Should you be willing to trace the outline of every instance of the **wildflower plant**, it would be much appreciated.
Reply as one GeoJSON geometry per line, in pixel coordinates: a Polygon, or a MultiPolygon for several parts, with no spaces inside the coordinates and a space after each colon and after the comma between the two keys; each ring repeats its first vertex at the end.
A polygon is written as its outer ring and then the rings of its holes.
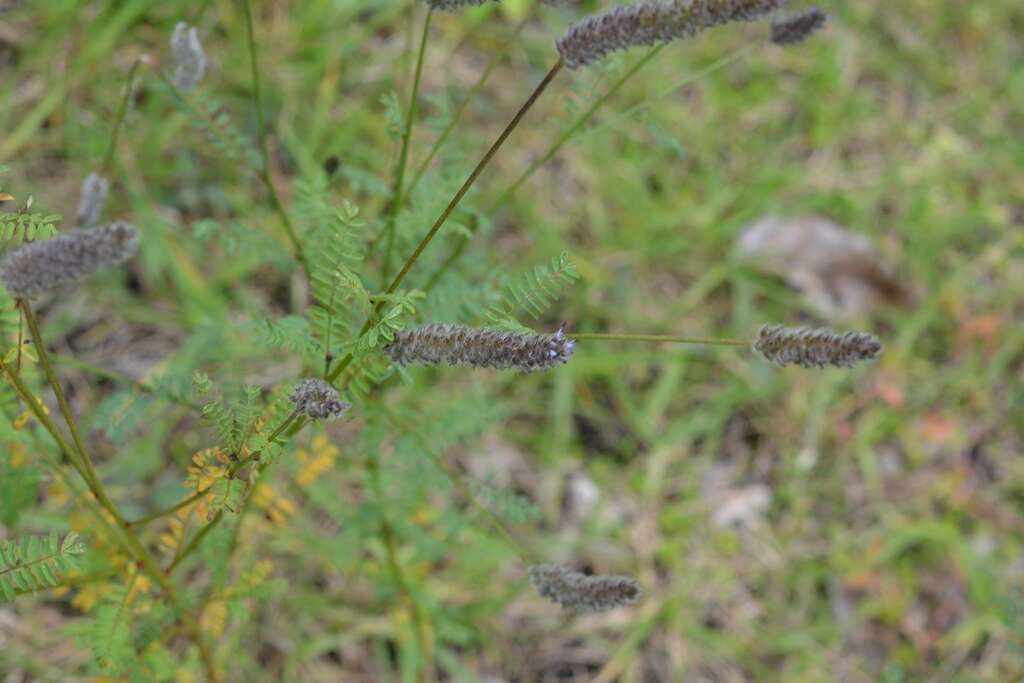
{"type": "MultiPolygon", "coordinates": [[[[455,639],[456,625],[440,626],[443,597],[432,595],[421,566],[442,561],[446,542],[418,532],[411,520],[429,519],[452,536],[475,524],[516,558],[504,571],[533,596],[575,611],[607,611],[643,602],[638,580],[613,574],[588,575],[552,561],[543,547],[525,547],[508,525],[538,519],[532,503],[451,466],[445,451],[496,425],[504,417],[485,395],[435,393],[428,402],[402,401],[402,388],[475,373],[559,373],[599,343],[686,344],[753,350],[744,362],[846,367],[878,356],[882,345],[873,335],[770,326],[732,338],[587,331],[547,322],[563,290],[581,278],[566,254],[519,277],[504,275],[461,287],[454,303],[439,296],[480,225],[526,182],[536,165],[502,191],[488,209],[464,206],[495,158],[565,67],[568,78],[617,51],[657,45],[620,78],[539,159],[550,159],[663,46],[725,25],[759,21],[775,44],[799,43],[821,26],[823,15],[813,11],[768,26],[782,0],[646,0],[578,20],[552,41],[552,65],[471,170],[442,197],[418,198],[444,183],[430,166],[447,132],[411,178],[405,178],[415,144],[431,18],[436,9],[451,13],[481,2],[428,1],[408,98],[387,97],[399,149],[392,179],[369,178],[337,161],[330,168],[374,207],[367,217],[349,198],[338,201],[328,174],[312,169],[287,189],[267,95],[276,87],[261,63],[257,18],[244,0],[240,20],[249,72],[251,131],[209,93],[218,86],[203,43],[212,32],[209,18],[174,25],[162,63],[139,57],[128,73],[104,158],[83,178],[75,228],[44,234],[60,217],[25,218],[25,209],[0,218],[29,243],[9,249],[0,271],[8,317],[3,329],[5,444],[32,452],[76,510],[76,522],[58,536],[0,543],[0,597],[10,599],[55,587],[103,593],[83,602],[94,619],[82,638],[94,655],[89,670],[113,676],[146,671],[156,680],[242,680],[230,667],[251,605],[285,590],[270,558],[256,556],[260,536],[288,528],[307,506],[330,511],[345,523],[326,522],[321,548],[345,583],[358,583],[365,568],[388,577],[387,602],[402,618],[403,642],[417,654],[409,666],[420,680],[434,680],[439,640],[455,639]],[[138,83],[142,82],[196,131],[194,154],[227,160],[255,191],[250,206],[266,209],[241,230],[214,216],[201,226],[213,252],[232,244],[224,274],[209,276],[198,264],[173,278],[161,242],[178,251],[189,232],[169,230],[154,213],[100,225],[119,189],[118,140],[128,125],[138,83]],[[88,278],[106,271],[127,271],[153,289],[175,277],[203,303],[186,311],[195,328],[163,362],[137,377],[57,353],[44,317],[74,284],[74,296],[102,302],[110,293],[88,278]],[[183,487],[173,499],[136,496],[114,476],[120,439],[97,440],[82,417],[83,403],[68,388],[66,372],[73,366],[120,387],[96,409],[107,438],[115,415],[123,422],[116,436],[143,435],[148,454],[132,466],[149,473],[172,457],[183,487]],[[222,311],[206,293],[245,279],[267,279],[280,289],[258,313],[222,311]],[[185,438],[150,428],[158,414],[179,413],[185,438]],[[461,501],[470,512],[438,521],[439,496],[461,501]],[[341,468],[361,473],[354,490],[336,488],[331,476],[341,468]],[[457,222],[460,228],[445,254],[437,237],[457,222]],[[244,340],[261,348],[253,358],[230,354],[244,340]],[[267,251],[289,253],[285,267],[264,257],[267,251]],[[26,337],[39,363],[23,354],[26,337]]],[[[29,503],[0,500],[3,520],[15,518],[29,503]]]]}

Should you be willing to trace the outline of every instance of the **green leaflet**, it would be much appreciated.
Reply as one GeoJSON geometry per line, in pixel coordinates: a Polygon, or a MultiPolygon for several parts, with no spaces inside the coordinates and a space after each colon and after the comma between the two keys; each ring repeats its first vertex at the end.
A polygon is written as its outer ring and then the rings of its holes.
{"type": "Polygon", "coordinates": [[[0,601],[11,601],[18,595],[45,590],[59,585],[67,573],[78,567],[78,556],[85,552],[85,547],[78,540],[78,535],[71,531],[61,542],[55,533],[48,536],[28,536],[16,541],[0,542],[0,601]]]}

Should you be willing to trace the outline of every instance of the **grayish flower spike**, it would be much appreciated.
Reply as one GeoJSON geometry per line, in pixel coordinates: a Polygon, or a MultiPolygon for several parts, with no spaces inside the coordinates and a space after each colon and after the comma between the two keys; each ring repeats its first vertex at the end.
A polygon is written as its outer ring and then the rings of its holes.
{"type": "Polygon", "coordinates": [[[170,42],[172,63],[171,72],[171,79],[177,88],[185,92],[190,92],[196,88],[204,76],[207,64],[207,60],[200,41],[197,29],[184,22],[179,22],[173,31],[170,42]]]}
{"type": "Polygon", "coordinates": [[[676,0],[669,2],[648,0],[636,4],[621,6],[587,18],[571,26],[556,42],[556,46],[566,66],[572,70],[595,63],[610,53],[638,46],[652,45],[690,38],[707,29],[730,22],[755,21],[765,17],[782,7],[786,0],[676,0]]]}
{"type": "Polygon", "coordinates": [[[32,298],[46,291],[72,283],[91,273],[123,263],[136,254],[138,249],[138,231],[134,226],[119,222],[88,229],[72,231],[48,241],[26,244],[8,255],[0,268],[0,277],[4,282],[10,294],[18,298],[32,298]]]}
{"type": "Polygon", "coordinates": [[[316,378],[310,378],[299,381],[291,395],[291,399],[299,413],[313,420],[337,418],[346,411],[351,408],[351,404],[341,399],[336,389],[326,381],[316,378]]]}
{"type": "Polygon", "coordinates": [[[583,611],[604,611],[634,603],[641,597],[642,591],[639,584],[634,579],[623,576],[590,576],[555,565],[536,565],[529,568],[529,577],[531,582],[542,597],[557,603],[568,609],[583,611]]]}
{"type": "Polygon", "coordinates": [[[778,45],[788,45],[797,44],[805,41],[825,25],[828,17],[824,11],[817,7],[813,6],[799,13],[774,20],[771,27],[771,42],[778,45]]]}
{"type": "Polygon", "coordinates": [[[795,364],[806,368],[831,366],[840,367],[850,367],[859,362],[877,358],[883,350],[881,342],[874,335],[857,332],[840,333],[828,328],[807,329],[801,328],[788,328],[777,325],[764,325],[753,348],[767,359],[781,365],[795,364]]]}
{"type": "Polygon", "coordinates": [[[568,361],[574,350],[575,342],[567,337],[562,329],[551,335],[526,334],[482,328],[472,328],[455,325],[430,324],[422,327],[398,331],[394,340],[384,351],[396,365],[461,365],[499,369],[515,369],[525,372],[550,369],[568,361]]]}
{"type": "Polygon", "coordinates": [[[76,213],[76,226],[83,228],[91,228],[97,225],[106,201],[109,190],[109,183],[107,179],[96,173],[90,173],[82,183],[80,190],[79,204],[76,213]]]}

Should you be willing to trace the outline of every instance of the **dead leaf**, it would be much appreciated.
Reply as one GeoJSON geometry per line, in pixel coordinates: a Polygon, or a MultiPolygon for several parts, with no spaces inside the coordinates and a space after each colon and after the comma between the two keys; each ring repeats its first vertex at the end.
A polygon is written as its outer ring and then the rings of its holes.
{"type": "Polygon", "coordinates": [[[712,523],[719,527],[737,526],[742,527],[751,527],[756,525],[770,506],[772,499],[771,489],[762,484],[754,484],[745,487],[723,491],[721,500],[716,501],[716,508],[712,514],[712,523]]]}
{"type": "Polygon", "coordinates": [[[913,302],[912,288],[892,274],[891,269],[885,265],[866,236],[852,232],[825,218],[812,216],[785,218],[774,216],[766,216],[749,225],[742,233],[737,245],[739,253],[757,268],[780,277],[789,285],[802,292],[812,306],[828,319],[843,319],[868,314],[883,304],[907,306],[913,302]]]}

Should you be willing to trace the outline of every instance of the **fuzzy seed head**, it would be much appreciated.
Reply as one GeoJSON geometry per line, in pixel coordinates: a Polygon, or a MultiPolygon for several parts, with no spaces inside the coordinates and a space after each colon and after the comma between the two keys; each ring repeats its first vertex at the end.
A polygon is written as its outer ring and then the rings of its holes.
{"type": "Polygon", "coordinates": [[[180,91],[189,92],[196,88],[204,76],[207,64],[207,60],[200,41],[197,29],[184,22],[179,22],[174,29],[170,40],[172,65],[171,72],[171,80],[180,91]]]}
{"type": "Polygon", "coordinates": [[[83,228],[91,228],[98,224],[100,216],[104,207],[109,190],[109,181],[97,173],[90,173],[81,184],[79,202],[76,214],[76,226],[83,228]]]}
{"type": "Polygon", "coordinates": [[[291,397],[297,411],[309,418],[315,420],[336,418],[351,408],[351,404],[341,399],[336,389],[326,381],[316,378],[308,378],[300,381],[293,390],[291,397]]]}
{"type": "Polygon", "coordinates": [[[620,6],[585,19],[571,26],[556,42],[556,46],[566,66],[575,69],[597,62],[610,53],[638,46],[652,45],[690,38],[707,29],[727,23],[758,20],[780,8],[787,0],[674,0],[667,2],[647,0],[632,5],[620,6]]]}
{"type": "Polygon", "coordinates": [[[432,9],[443,11],[454,11],[466,7],[480,6],[492,0],[426,0],[426,4],[432,9]]]}
{"type": "Polygon", "coordinates": [[[529,568],[529,577],[531,582],[542,597],[557,603],[567,609],[582,611],[604,611],[634,603],[641,597],[642,591],[639,584],[634,579],[623,576],[590,576],[555,565],[536,565],[529,568]]]}
{"type": "Polygon", "coordinates": [[[123,263],[135,255],[138,249],[138,231],[134,226],[119,222],[93,228],[69,232],[48,241],[26,244],[9,254],[0,267],[0,276],[10,294],[18,298],[32,298],[46,291],[69,284],[96,271],[123,263]]]}
{"type": "Polygon", "coordinates": [[[396,365],[434,365],[467,366],[500,369],[514,369],[526,372],[549,369],[568,362],[574,350],[575,342],[567,337],[562,329],[551,335],[526,334],[482,328],[472,328],[456,325],[431,324],[422,327],[398,331],[394,340],[384,351],[396,365]]]}
{"type": "Polygon", "coordinates": [[[827,21],[827,14],[815,5],[801,12],[787,17],[780,18],[773,22],[771,28],[771,42],[778,45],[791,45],[803,42],[823,27],[827,21]]]}
{"type": "Polygon", "coordinates": [[[871,334],[856,332],[841,333],[829,328],[806,329],[802,328],[788,328],[777,325],[765,325],[760,331],[753,348],[767,359],[781,365],[795,364],[807,368],[821,368],[829,365],[837,367],[850,367],[858,362],[875,359],[881,354],[883,347],[878,338],[871,334]]]}

